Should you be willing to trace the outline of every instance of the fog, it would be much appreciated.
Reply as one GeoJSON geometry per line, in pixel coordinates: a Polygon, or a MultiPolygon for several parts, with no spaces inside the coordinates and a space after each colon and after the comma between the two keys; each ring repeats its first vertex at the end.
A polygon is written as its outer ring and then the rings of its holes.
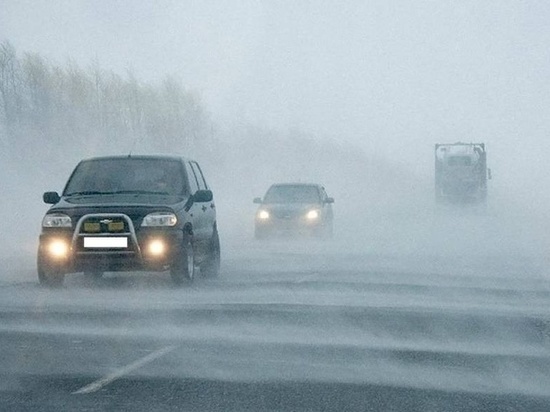
{"type": "Polygon", "coordinates": [[[166,344],[177,358],[154,363],[134,374],[246,381],[289,380],[363,383],[427,388],[436,391],[518,394],[548,397],[548,333],[550,265],[550,137],[550,3],[542,0],[485,2],[420,0],[266,1],[0,0],[0,168],[2,220],[0,242],[1,335],[8,344],[2,368],[7,375],[100,376],[166,344]],[[183,155],[198,160],[214,193],[222,252],[221,276],[217,279],[201,279],[185,290],[174,288],[167,273],[113,274],[92,282],[81,274],[68,275],[62,290],[38,288],[35,260],[42,217],[49,207],[41,201],[43,191],[61,191],[74,166],[84,157],[127,153],[183,155]],[[254,240],[255,197],[262,197],[270,185],[279,182],[310,182],[323,184],[334,203],[334,236],[330,239],[285,238],[260,241],[254,240]],[[434,193],[434,143],[485,142],[491,176],[486,204],[436,204],[434,193]],[[15,122],[11,104],[23,113],[15,122]],[[7,54],[19,65],[6,65],[7,54]]]}
{"type": "MultiPolygon", "coordinates": [[[[324,182],[339,201],[359,193],[375,195],[367,183],[390,184],[385,194],[405,204],[409,203],[398,181],[387,182],[383,176],[390,170],[418,179],[414,195],[429,196],[434,142],[479,141],[487,143],[489,164],[495,177],[491,184],[492,198],[498,192],[498,206],[510,205],[527,214],[545,214],[550,197],[546,160],[550,152],[548,108],[550,102],[548,52],[550,7],[544,2],[507,1],[496,6],[475,1],[451,2],[362,1],[330,2],[277,2],[243,1],[216,3],[170,1],[137,3],[131,1],[67,2],[3,0],[0,16],[0,39],[10,41],[21,53],[37,52],[54,62],[74,61],[85,67],[93,62],[122,74],[130,69],[138,78],[153,82],[168,74],[177,76],[187,88],[197,94],[212,117],[218,137],[229,143],[239,140],[243,130],[257,128],[271,135],[273,166],[251,166],[231,181],[243,183],[232,189],[248,197],[258,195],[271,181],[311,179],[324,182]],[[318,142],[331,141],[351,152],[364,152],[365,172],[359,172],[341,156],[337,161],[320,164],[306,155],[294,160],[304,163],[278,171],[279,157],[286,157],[284,135],[290,140],[296,131],[318,142]],[[344,185],[349,169],[367,176],[344,185]],[[261,167],[272,172],[250,176],[261,167]]],[[[76,147],[61,151],[73,163],[88,154],[76,147]]],[[[230,161],[242,164],[251,161],[248,153],[240,160],[235,152],[230,161]]],[[[234,174],[234,166],[228,162],[221,175],[234,174]]],[[[203,153],[188,153],[207,162],[203,153]]],[[[211,180],[215,179],[217,170],[210,170],[211,180]]],[[[378,205],[369,201],[369,209],[378,205]]],[[[340,201],[339,208],[349,206],[340,201]]]]}
{"type": "Polygon", "coordinates": [[[541,1],[528,2],[506,1],[497,6],[468,0],[459,3],[424,1],[411,3],[404,1],[291,2],[234,1],[219,4],[196,1],[164,1],[160,5],[152,2],[110,1],[86,2],[4,1],[0,18],[0,38],[10,40],[19,50],[39,52],[57,61],[73,60],[85,66],[95,60],[121,73],[130,69],[141,79],[157,79],[166,74],[175,74],[189,88],[198,92],[217,121],[229,127],[249,124],[282,132],[292,129],[303,130],[317,137],[356,143],[371,153],[386,157],[426,174],[431,170],[427,154],[436,141],[485,141],[488,145],[496,176],[517,186],[524,182],[546,179],[544,160],[549,148],[547,111],[550,97],[547,85],[550,31],[547,26],[550,6],[541,1]]]}

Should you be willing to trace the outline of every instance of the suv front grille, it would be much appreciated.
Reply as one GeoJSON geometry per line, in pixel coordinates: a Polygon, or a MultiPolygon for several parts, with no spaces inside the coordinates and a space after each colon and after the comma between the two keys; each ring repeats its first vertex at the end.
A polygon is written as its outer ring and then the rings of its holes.
{"type": "Polygon", "coordinates": [[[125,233],[130,232],[128,222],[124,219],[118,218],[107,218],[109,217],[102,218],[98,217],[90,216],[83,221],[80,227],[80,233],[90,234],[93,233],[125,233]]]}
{"type": "Polygon", "coordinates": [[[99,213],[97,214],[88,214],[81,217],[77,223],[73,240],[73,249],[76,253],[81,255],[108,254],[140,254],[140,250],[132,221],[129,216],[124,214],[99,213]]]}

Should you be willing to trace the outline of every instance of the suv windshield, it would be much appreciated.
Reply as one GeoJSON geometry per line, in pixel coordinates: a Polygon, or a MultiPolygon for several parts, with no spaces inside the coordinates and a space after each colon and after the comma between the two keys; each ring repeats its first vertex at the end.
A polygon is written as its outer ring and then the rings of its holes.
{"type": "Polygon", "coordinates": [[[265,195],[264,203],[319,203],[320,201],[319,192],[315,186],[299,185],[282,185],[280,186],[272,186],[265,195]]]}
{"type": "Polygon", "coordinates": [[[182,164],[176,160],[165,159],[115,158],[113,159],[96,159],[84,161],[79,164],[72,175],[63,193],[65,196],[93,194],[129,193],[144,193],[178,195],[186,194],[188,190],[184,185],[182,164]]]}

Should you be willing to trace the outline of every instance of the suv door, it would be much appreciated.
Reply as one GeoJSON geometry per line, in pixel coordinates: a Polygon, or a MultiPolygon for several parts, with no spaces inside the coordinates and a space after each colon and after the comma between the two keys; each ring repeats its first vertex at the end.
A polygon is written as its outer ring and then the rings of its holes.
{"type": "MultiPolygon", "coordinates": [[[[202,248],[208,246],[212,235],[215,221],[215,206],[213,198],[210,202],[193,202],[193,203],[189,212],[193,217],[194,222],[193,229],[195,236],[196,245],[202,248]]],[[[185,163],[189,178],[191,190],[193,194],[197,192],[197,190],[209,190],[199,165],[194,161],[190,161],[185,163]]]]}

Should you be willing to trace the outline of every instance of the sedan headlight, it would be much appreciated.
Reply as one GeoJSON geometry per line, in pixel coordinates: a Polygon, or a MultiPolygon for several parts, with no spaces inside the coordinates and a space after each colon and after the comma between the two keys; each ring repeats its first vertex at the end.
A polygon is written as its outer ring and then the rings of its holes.
{"type": "Polygon", "coordinates": [[[151,213],[145,216],[141,225],[141,226],[146,227],[166,227],[175,226],[177,222],[177,217],[174,213],[166,212],[154,212],[156,213],[151,213]]]}
{"type": "Polygon", "coordinates": [[[318,210],[311,210],[306,214],[306,218],[309,220],[314,220],[318,219],[320,214],[318,210]]]}
{"type": "Polygon", "coordinates": [[[57,227],[72,227],[71,218],[67,215],[59,213],[53,213],[51,214],[46,214],[43,219],[42,223],[42,227],[46,227],[50,228],[57,227]]]}
{"type": "Polygon", "coordinates": [[[264,210],[260,210],[258,213],[258,217],[260,220],[264,220],[269,219],[270,215],[268,211],[264,210]]]}

